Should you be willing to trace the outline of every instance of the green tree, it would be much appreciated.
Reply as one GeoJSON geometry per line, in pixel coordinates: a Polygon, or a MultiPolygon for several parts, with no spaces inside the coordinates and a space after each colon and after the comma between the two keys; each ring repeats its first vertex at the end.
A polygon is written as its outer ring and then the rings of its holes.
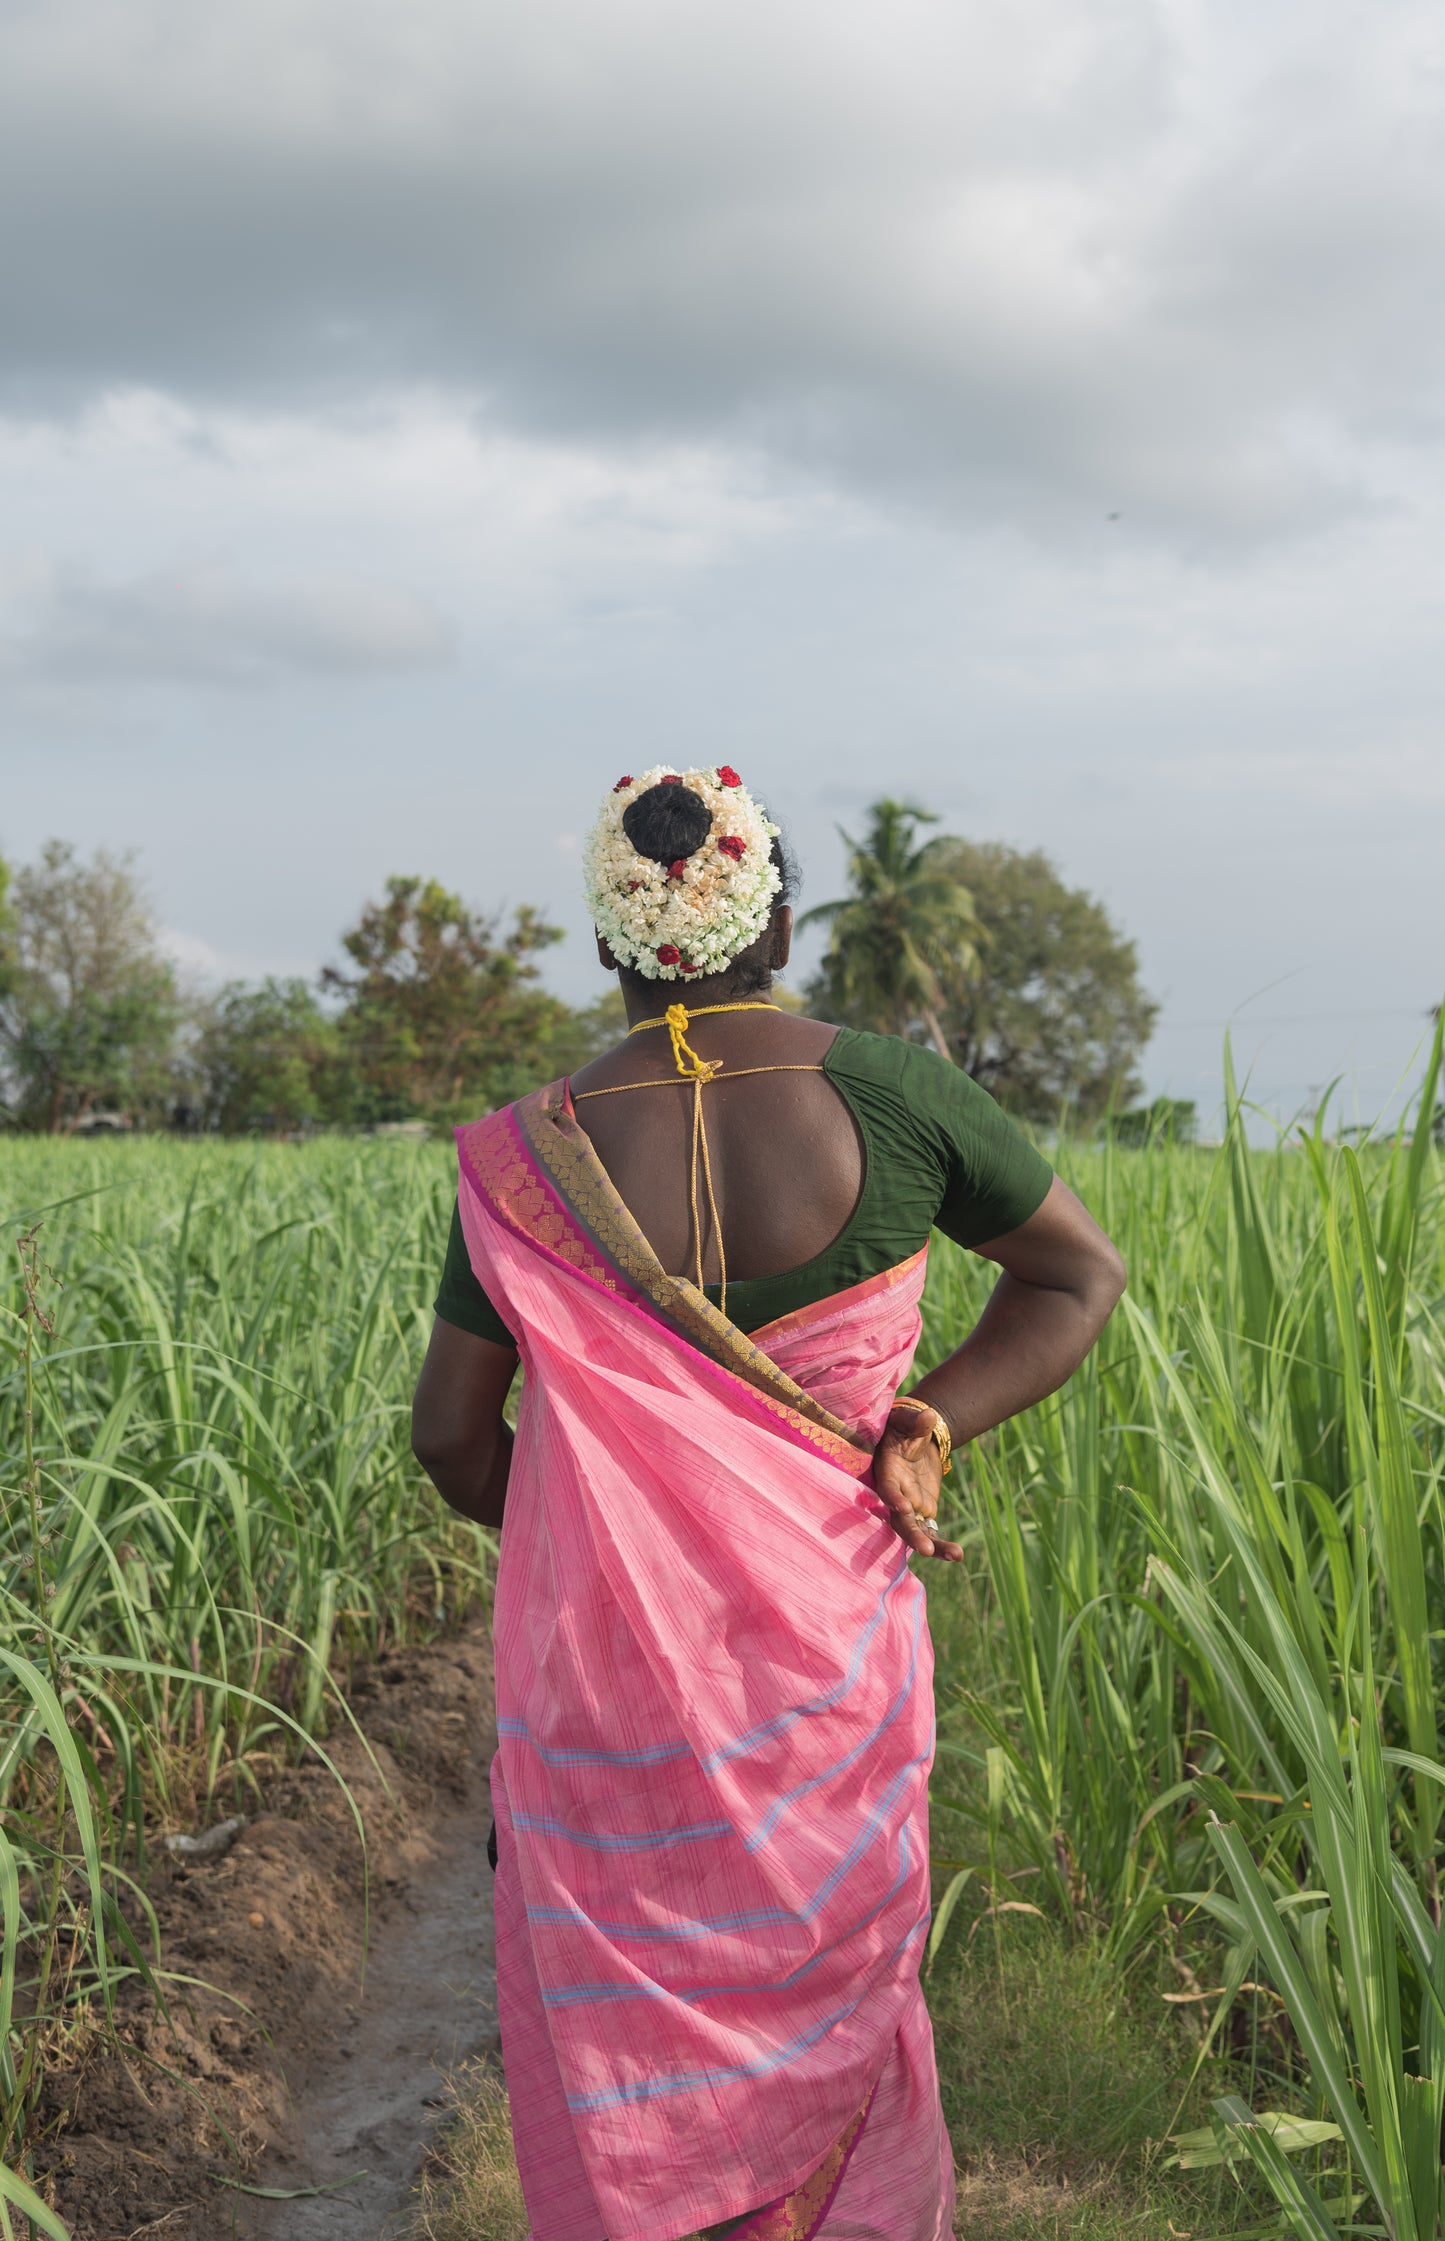
{"type": "Polygon", "coordinates": [[[473,911],[435,880],[396,876],[387,882],[385,900],[368,906],[342,942],[354,970],[328,968],[322,982],[345,999],[340,1021],[342,1047],[360,1084],[360,1117],[371,1120],[462,1118],[512,1098],[546,1076],[545,1053],[567,1016],[567,1007],[537,988],[536,953],[562,936],[527,905],[516,910],[509,928],[473,911]]]}
{"type": "Polygon", "coordinates": [[[1110,1132],[1117,1143],[1129,1148],[1142,1148],[1152,1143],[1185,1144],[1194,1142],[1197,1134],[1197,1106],[1194,1101],[1173,1099],[1161,1096],[1147,1104],[1116,1113],[1110,1123],[1110,1132]]]}
{"type": "Polygon", "coordinates": [[[849,895],[807,911],[799,925],[825,924],[830,930],[829,948],[808,993],[821,1015],[874,1031],[910,1037],[920,1025],[942,1056],[953,1056],[942,1017],[949,980],[977,966],[980,928],[972,897],[958,876],[952,853],[957,844],[942,836],[919,842],[917,827],[938,822],[934,814],[911,804],[883,798],[872,805],[862,842],[842,833],[848,848],[849,895]]]}
{"type": "Polygon", "coordinates": [[[573,1073],[623,1039],[627,1032],[627,1015],[621,989],[615,984],[589,1005],[563,1011],[545,1046],[537,1054],[543,1080],[573,1073]]]}
{"type": "Polygon", "coordinates": [[[9,864],[0,857],[0,1000],[8,993],[13,983],[15,971],[15,919],[9,896],[13,876],[9,864]]]}
{"type": "Polygon", "coordinates": [[[130,858],[99,851],[85,864],[68,844],[51,840],[36,863],[21,869],[14,881],[13,936],[8,983],[0,999],[0,1069],[10,1118],[23,1127],[68,1134],[97,1108],[116,1108],[132,1119],[163,1110],[175,1086],[175,1042],[185,1012],[172,968],[159,949],[152,914],[130,858]]]}
{"type": "Polygon", "coordinates": [[[938,860],[971,895],[986,937],[971,960],[959,960],[945,970],[944,1029],[958,1063],[1012,1111],[1034,1121],[1053,1122],[1067,1106],[1078,1121],[1093,1121],[1139,1096],[1138,1060],[1151,1034],[1158,1006],[1140,985],[1135,944],[1123,936],[1096,898],[1067,885],[1043,852],[1020,852],[999,843],[954,840],[939,844],[938,860]]]}
{"type": "Polygon", "coordinates": [[[198,1108],[205,1125],[227,1135],[263,1130],[288,1133],[309,1125],[346,1121],[355,1105],[355,1081],[344,1052],[341,1029],[304,979],[268,979],[255,987],[233,982],[222,989],[207,1009],[194,1056],[198,1108]]]}

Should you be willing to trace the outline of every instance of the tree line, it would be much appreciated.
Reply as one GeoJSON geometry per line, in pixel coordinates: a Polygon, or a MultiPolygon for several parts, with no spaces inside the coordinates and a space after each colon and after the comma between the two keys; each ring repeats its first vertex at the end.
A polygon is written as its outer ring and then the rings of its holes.
{"type": "MultiPolygon", "coordinates": [[[[0,860],[0,1119],[11,1128],[64,1134],[104,1124],[238,1134],[420,1122],[439,1126],[478,1114],[578,1066],[617,1038],[624,1024],[618,990],[583,1008],[566,1004],[542,985],[540,957],[563,933],[528,905],[506,915],[476,910],[435,880],[395,876],[338,939],[341,960],[314,979],[274,977],[203,992],[187,986],[167,954],[133,860],[101,850],[85,861],[66,842],[50,841],[34,862],[13,871],[0,860]]],[[[914,804],[880,799],[847,847],[847,893],[803,915],[827,931],[827,950],[801,1001],[818,1017],[931,1043],[1026,1120],[1086,1124],[1131,1108],[1157,1007],[1140,985],[1135,948],[1092,896],[1066,885],[1046,855],[925,831],[936,819],[914,804]]]]}

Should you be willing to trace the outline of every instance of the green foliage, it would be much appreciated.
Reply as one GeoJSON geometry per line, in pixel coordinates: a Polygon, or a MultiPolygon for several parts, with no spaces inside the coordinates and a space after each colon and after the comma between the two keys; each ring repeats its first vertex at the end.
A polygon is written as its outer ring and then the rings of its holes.
{"type": "Polygon", "coordinates": [[[962,2174],[956,2228],[960,2241],[1126,2241],[1162,2241],[1168,2233],[1219,2236],[1258,2227],[1265,2191],[1220,2168],[1170,2170],[1166,2143],[1183,2107],[1201,2118],[1231,2072],[1216,2055],[1193,2081],[1198,2036],[1189,2014],[1162,1997],[1177,1981],[1161,1949],[1150,1966],[1126,1974],[1092,1935],[1067,1939],[1026,1911],[1002,1916],[975,1909],[968,1925],[954,1930],[946,1958],[929,1986],[942,2101],[962,2174]]]}
{"type": "Polygon", "coordinates": [[[1067,1109],[1073,1126],[1091,1121],[1138,1092],[1137,1061],[1152,1032],[1158,1007],[1140,986],[1135,944],[1122,936],[1100,903],[1082,890],[1068,888],[1047,856],[992,843],[955,840],[937,843],[938,860],[969,894],[986,937],[944,969],[943,1029],[955,1060],[1014,1113],[1049,1124],[1067,1109]]]}
{"type": "Polygon", "coordinates": [[[849,848],[849,895],[806,912],[799,925],[827,925],[831,943],[808,995],[819,1016],[877,1032],[908,1035],[920,1026],[943,1056],[951,1056],[941,1016],[946,978],[975,965],[979,927],[971,897],[949,866],[953,842],[938,837],[919,844],[917,827],[937,821],[932,812],[886,798],[872,805],[863,841],[842,834],[849,848]]]}
{"type": "Polygon", "coordinates": [[[561,938],[561,932],[524,905],[504,931],[433,880],[389,878],[384,902],[368,905],[342,942],[355,970],[328,970],[324,981],[345,1000],[341,1021],[342,1049],[357,1078],[359,1118],[384,1122],[421,1116],[441,1121],[467,1119],[545,1079],[544,1051],[565,1020],[565,1007],[538,989],[535,953],[561,938]]]}
{"type": "Polygon", "coordinates": [[[197,1118],[203,1126],[229,1136],[255,1132],[290,1133],[313,1125],[348,1121],[358,1100],[355,1076],[344,1052],[341,1028],[305,981],[269,979],[256,986],[229,983],[207,1008],[193,1061],[197,1118]]]}
{"type": "Polygon", "coordinates": [[[13,876],[10,865],[0,857],[0,1001],[8,995],[13,985],[15,970],[15,914],[10,898],[13,876]]]}
{"type": "MultiPolygon", "coordinates": [[[[1413,1128],[1360,1154],[1314,1136],[1268,1154],[1250,1150],[1231,1078],[1229,1138],[1219,1155],[1151,1139],[1137,1158],[1065,1145],[1060,1164],[1119,1240],[1131,1267],[1131,1297],[1067,1393],[974,1446],[951,1524],[972,1552],[973,1575],[929,1580],[941,1669],[964,1683],[943,1695],[933,1831],[947,1886],[965,1868],[996,1906],[1015,1904],[1019,1878],[1046,1916],[1131,1970],[1182,1933],[1219,1939],[1203,2051],[1217,2042],[1247,1985],[1262,1982],[1277,2011],[1272,2087],[1344,2137],[1312,2136],[1309,2167],[1226,2093],[1216,2113],[1230,2155],[1248,2157],[1294,2233],[1316,2240],[1355,2229],[1362,2194],[1399,2241],[1437,2241],[1443,2210],[1439,2146],[1445,2095],[1445,1954],[1437,1874],[1445,1769],[1438,1710],[1445,1660],[1432,1616],[1445,1596],[1444,1412],[1445,1187],[1430,1127],[1441,1058],[1438,1035],[1413,1128]]],[[[975,1315],[986,1279],[961,1253],[937,1251],[926,1308],[926,1359],[947,1350],[975,1315]]]]}
{"type": "Polygon", "coordinates": [[[153,1816],[203,1811],[212,1792],[244,1804],[250,1755],[323,1733],[336,1712],[336,1680],[354,1657],[438,1622],[485,1581],[492,1537],[445,1512],[409,1454],[409,1408],[455,1188],[452,1164],[440,1148],[330,1140],[298,1148],[167,1140],[10,1143],[4,1160],[9,1227],[31,1241],[0,1286],[0,2158],[14,2165],[31,2135],[39,2049],[108,2006],[119,1981],[150,1966],[145,1947],[114,1909],[122,1871],[141,1865],[153,1816]]]}
{"type": "Polygon", "coordinates": [[[1154,1142],[1188,1144],[1195,1140],[1197,1132],[1197,1105],[1192,1101],[1157,1097],[1150,1104],[1113,1114],[1109,1124],[1113,1140],[1123,1147],[1137,1149],[1154,1142]]]}
{"type": "Polygon", "coordinates": [[[125,1125],[166,1125],[231,1135],[418,1120],[443,1125],[489,1109],[587,1061],[625,1026],[617,991],[576,1012],[540,988],[536,957],[561,934],[529,907],[519,908],[505,928],[432,880],[394,877],[341,940],[350,964],[324,973],[319,993],[296,978],[229,984],[207,999],[184,999],[163,954],[132,865],[101,852],[84,864],[65,843],[53,842],[15,881],[15,909],[7,907],[8,868],[0,861],[0,1091],[9,1123],[26,1131],[69,1133],[101,1116],[125,1125]]]}
{"type": "Polygon", "coordinates": [[[615,984],[588,1006],[572,1009],[558,1007],[560,1015],[546,1043],[538,1049],[537,1079],[542,1082],[575,1072],[625,1037],[628,1025],[624,1000],[620,988],[615,984]]]}
{"type": "Polygon", "coordinates": [[[919,844],[917,826],[937,821],[925,810],[886,799],[873,804],[863,842],[849,840],[849,895],[806,913],[800,924],[827,924],[831,944],[807,994],[818,1015],[872,1031],[926,1038],[1021,1116],[1050,1124],[1066,1113],[1074,1125],[1094,1120],[1138,1090],[1136,1062],[1151,1033],[1158,1008],[1140,987],[1135,949],[1091,896],[1066,886],[1046,856],[939,834],[919,844]]]}
{"type": "Polygon", "coordinates": [[[23,1128],[67,1134],[98,1108],[117,1108],[128,1120],[163,1110],[175,1084],[176,1042],[184,1011],[171,967],[158,948],[153,921],[131,863],[101,850],[83,864],[69,845],[54,840],[15,878],[13,953],[0,1008],[0,1068],[10,1120],[23,1128]]]}
{"type": "MultiPolygon", "coordinates": [[[[1153,1136],[1127,1157],[1111,1139],[1064,1142],[1059,1165],[1118,1240],[1132,1271],[1129,1299],[1068,1391],[974,1444],[946,1483],[946,1517],[969,1562],[927,1570],[941,1718],[931,1822],[939,1917],[930,1971],[950,2113],[968,2155],[981,2137],[1025,2174],[1050,2152],[1073,2193],[1055,2209],[1037,2188],[967,2195],[961,2233],[1117,2236],[1182,2231],[1285,2230],[1320,2241],[1361,2229],[1440,2241],[1440,2119],[1445,2098],[1445,1943],[1439,1931],[1445,1573],[1445,1168],[1432,1136],[1439,1042],[1410,1127],[1355,1152],[1312,1136],[1252,1150],[1232,1079],[1221,1152],[1153,1136]],[[1164,2175],[1168,2142],[1197,2159],[1211,2103],[1219,2162],[1164,2175]],[[1024,1931],[1039,1937],[1036,1999],[1009,1954],[1024,1931]]],[[[5,1166],[17,1232],[48,1208],[40,1241],[56,1275],[14,1273],[0,1386],[1,2008],[51,2029],[148,1957],[127,1947],[109,1901],[185,1751],[205,1786],[244,1782],[248,1753],[299,1727],[321,1731],[349,1656],[430,1618],[486,1576],[490,1539],[442,1513],[407,1454],[407,1403],[443,1246],[453,1179],[441,1150],[326,1140],[307,1146],[11,1144],[5,1166]],[[44,1973],[66,1924],[67,1969],[44,1973]]],[[[993,1269],[939,1241],[930,1267],[920,1367],[956,1345],[978,1315],[993,1269]]],[[[38,2026],[26,2019],[0,2048],[15,2168],[38,2026]]]]}

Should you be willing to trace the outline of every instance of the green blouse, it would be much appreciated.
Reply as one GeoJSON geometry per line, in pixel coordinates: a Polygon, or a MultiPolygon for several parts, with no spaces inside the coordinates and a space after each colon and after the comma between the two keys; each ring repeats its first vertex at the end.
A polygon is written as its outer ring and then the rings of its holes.
{"type": "MultiPolygon", "coordinates": [[[[864,1146],[864,1177],[858,1201],[846,1226],[821,1254],[785,1273],[728,1283],[729,1318],[748,1332],[895,1266],[921,1248],[934,1226],[964,1247],[980,1246],[1017,1228],[1039,1208],[1050,1186],[1053,1170],[983,1088],[930,1049],[895,1038],[841,1029],[823,1059],[823,1071],[854,1115],[864,1146]]],[[[473,1272],[455,1208],[435,1312],[443,1320],[501,1345],[514,1344],[513,1336],[473,1272]]],[[[710,1284],[708,1294],[716,1303],[719,1287],[710,1284]]]]}

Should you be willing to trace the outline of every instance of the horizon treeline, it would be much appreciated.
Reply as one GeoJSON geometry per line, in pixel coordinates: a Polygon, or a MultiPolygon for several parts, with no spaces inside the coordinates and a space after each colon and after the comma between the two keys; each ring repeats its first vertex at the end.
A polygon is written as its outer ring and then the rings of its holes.
{"type": "MultiPolygon", "coordinates": [[[[616,1040],[626,1023],[617,987],[587,1006],[571,1006],[543,985],[541,958],[563,933],[530,905],[502,914],[475,908],[434,879],[395,875],[339,937],[340,960],[318,974],[189,988],[168,956],[133,858],[100,850],[84,861],[58,839],[17,870],[0,860],[0,1126],[59,1135],[102,1126],[283,1135],[411,1122],[440,1128],[500,1105],[580,1065],[616,1040]]],[[[1020,1118],[1046,1125],[1126,1116],[1136,1134],[1158,1125],[1189,1134],[1193,1108],[1137,1109],[1138,1065],[1158,1009],[1140,983],[1135,949],[1094,897],[1066,885],[1046,855],[919,830],[938,821],[916,805],[883,799],[871,806],[862,838],[847,836],[848,893],[803,915],[829,935],[821,965],[802,986],[801,1003],[820,1018],[928,1043],[974,1076],[1020,1118]]]]}

